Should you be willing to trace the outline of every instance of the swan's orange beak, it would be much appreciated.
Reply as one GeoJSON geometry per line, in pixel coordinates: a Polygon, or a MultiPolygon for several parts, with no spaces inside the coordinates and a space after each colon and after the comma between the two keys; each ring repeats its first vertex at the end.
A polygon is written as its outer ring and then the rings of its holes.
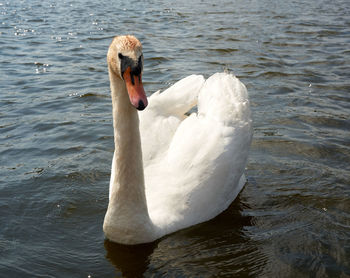
{"type": "Polygon", "coordinates": [[[123,76],[129,96],[130,101],[133,106],[137,109],[140,110],[144,110],[148,104],[148,101],[143,87],[141,74],[139,75],[133,75],[131,71],[131,67],[128,67],[123,74],[123,76]]]}

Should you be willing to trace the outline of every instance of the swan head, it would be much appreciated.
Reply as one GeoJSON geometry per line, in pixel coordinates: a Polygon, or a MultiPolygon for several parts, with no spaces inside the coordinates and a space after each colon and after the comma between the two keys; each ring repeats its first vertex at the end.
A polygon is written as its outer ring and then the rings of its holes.
{"type": "Polygon", "coordinates": [[[114,38],[109,48],[107,56],[107,60],[110,71],[114,75],[124,81],[129,97],[131,103],[136,109],[141,110],[145,109],[148,104],[147,98],[142,84],[143,62],[142,46],[140,42],[136,37],[129,35],[125,36],[118,36],[114,38]]]}

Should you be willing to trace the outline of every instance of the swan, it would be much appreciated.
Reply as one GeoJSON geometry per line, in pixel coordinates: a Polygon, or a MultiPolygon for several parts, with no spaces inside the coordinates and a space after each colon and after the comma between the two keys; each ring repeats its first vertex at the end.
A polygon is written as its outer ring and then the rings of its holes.
{"type": "Polygon", "coordinates": [[[142,45],[135,36],[116,36],[108,48],[107,60],[111,92],[115,149],[112,163],[109,192],[109,201],[103,224],[103,230],[107,239],[122,244],[132,245],[151,242],[176,231],[208,220],[218,215],[231,204],[243,187],[246,181],[244,171],[252,136],[252,124],[246,87],[233,75],[226,73],[217,73],[206,80],[200,75],[191,75],[179,81],[163,92],[156,92],[147,99],[142,83],[143,63],[142,45]],[[197,105],[197,112],[192,108],[197,105]]]}

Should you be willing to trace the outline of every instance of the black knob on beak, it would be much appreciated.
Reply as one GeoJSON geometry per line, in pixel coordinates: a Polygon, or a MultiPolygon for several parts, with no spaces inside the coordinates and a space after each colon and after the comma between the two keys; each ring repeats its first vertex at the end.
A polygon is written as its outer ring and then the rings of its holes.
{"type": "Polygon", "coordinates": [[[138,105],[137,110],[141,110],[140,111],[144,110],[146,106],[144,104],[142,100],[139,100],[139,101],[138,105]]]}

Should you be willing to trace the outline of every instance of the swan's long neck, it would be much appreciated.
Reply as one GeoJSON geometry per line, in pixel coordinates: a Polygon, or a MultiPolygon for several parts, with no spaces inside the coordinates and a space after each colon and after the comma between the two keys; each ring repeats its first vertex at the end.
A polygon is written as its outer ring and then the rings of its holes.
{"type": "Polygon", "coordinates": [[[138,206],[146,206],[146,205],[143,170],[142,155],[140,137],[138,112],[131,104],[123,81],[112,74],[110,75],[112,96],[113,114],[114,137],[115,149],[113,173],[114,175],[114,185],[111,194],[111,199],[115,200],[116,198],[121,199],[124,201],[138,201],[138,206]]]}
{"type": "Polygon", "coordinates": [[[145,237],[150,237],[153,229],[148,213],[145,192],[144,177],[138,113],[136,109],[131,105],[124,81],[117,77],[110,69],[110,79],[112,96],[113,114],[114,138],[115,148],[111,173],[110,198],[108,207],[104,222],[104,230],[107,237],[114,241],[127,244],[134,244],[139,242],[145,242],[145,237]]]}

